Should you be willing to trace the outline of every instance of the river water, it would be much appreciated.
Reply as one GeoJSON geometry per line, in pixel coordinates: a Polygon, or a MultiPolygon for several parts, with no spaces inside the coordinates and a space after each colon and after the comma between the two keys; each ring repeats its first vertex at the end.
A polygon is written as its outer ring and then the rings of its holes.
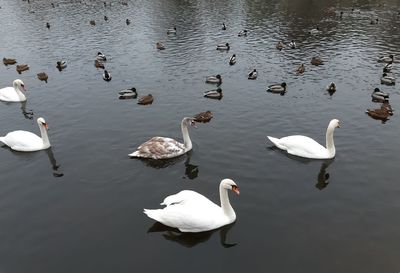
{"type": "Polygon", "coordinates": [[[0,149],[0,272],[217,272],[399,272],[400,210],[400,190],[398,165],[400,161],[399,128],[400,93],[397,86],[380,86],[383,64],[377,62],[378,55],[400,55],[400,4],[395,1],[206,1],[167,0],[163,1],[114,1],[104,8],[103,1],[54,1],[55,7],[43,0],[20,1],[0,0],[0,57],[15,57],[19,64],[28,63],[31,69],[18,75],[14,66],[0,65],[0,87],[9,86],[15,78],[22,78],[28,90],[25,111],[33,110],[33,120],[24,115],[19,103],[0,103],[0,135],[19,128],[38,133],[36,118],[43,116],[49,125],[50,150],[31,153],[13,152],[7,148],[0,149]],[[233,178],[241,189],[240,196],[229,195],[238,219],[233,225],[211,232],[186,235],[156,224],[142,213],[143,208],[157,208],[164,197],[184,189],[192,189],[219,203],[218,186],[222,178],[233,178]],[[180,120],[207,109],[215,114],[211,122],[189,130],[194,147],[192,152],[177,159],[159,162],[131,159],[127,155],[151,136],[165,136],[181,139],[180,120]],[[324,144],[326,127],[332,118],[341,120],[341,128],[335,130],[336,158],[332,160],[307,160],[287,155],[273,147],[266,135],[280,137],[295,134],[305,134],[324,144]],[[370,94],[375,87],[390,93],[390,102],[395,114],[387,121],[374,120],[364,113],[367,108],[379,108],[381,104],[372,102],[370,94]],[[135,86],[140,96],[152,93],[155,99],[151,106],[136,105],[136,100],[118,100],[117,91],[135,86]],[[204,82],[207,75],[222,74],[223,99],[217,100],[203,98],[203,92],[216,87],[204,82]],[[109,83],[102,80],[102,70],[93,66],[98,50],[107,55],[106,69],[114,76],[109,83]],[[287,93],[283,96],[266,92],[266,85],[287,82],[287,93]],[[294,38],[298,48],[278,50],[274,47],[280,39],[287,43],[294,38]],[[217,44],[227,42],[232,46],[228,53],[215,50],[217,44]],[[322,66],[310,66],[312,56],[320,56],[326,63],[322,66]],[[56,62],[61,59],[68,61],[68,67],[61,72],[56,69],[56,62]],[[337,90],[332,96],[324,89],[333,80],[337,85],[337,90]],[[256,81],[247,80],[247,74],[256,67],[259,75],[256,81]],[[40,71],[49,74],[48,84],[35,78],[40,71]],[[306,71],[303,75],[296,75],[296,66],[305,63],[306,71]],[[166,35],[166,29],[177,26],[177,35],[166,35]],[[163,42],[167,50],[156,51],[156,41],[163,42]],[[322,32],[311,36],[308,31],[318,25],[322,32]],[[237,63],[230,67],[227,60],[236,53],[237,63]],[[238,37],[237,32],[248,29],[248,37],[238,37]],[[378,25],[369,23],[379,17],[378,25]],[[133,22],[126,26],[127,17],[133,22]],[[224,21],[228,28],[221,30],[224,21]],[[95,19],[95,27],[88,23],[95,19]]]}

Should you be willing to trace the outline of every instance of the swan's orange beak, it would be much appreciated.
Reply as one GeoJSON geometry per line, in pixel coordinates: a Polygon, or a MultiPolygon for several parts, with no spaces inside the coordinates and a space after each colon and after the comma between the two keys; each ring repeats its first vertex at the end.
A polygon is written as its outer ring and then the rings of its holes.
{"type": "Polygon", "coordinates": [[[239,188],[235,185],[232,186],[232,191],[236,193],[237,195],[241,195],[240,194],[239,188]]]}
{"type": "Polygon", "coordinates": [[[28,90],[26,90],[24,85],[22,84],[21,86],[22,90],[26,92],[28,90]]]}
{"type": "Polygon", "coordinates": [[[341,127],[339,122],[337,126],[339,129],[341,127]]]}
{"type": "Polygon", "coordinates": [[[43,123],[43,124],[47,131],[49,128],[47,123],[43,123]]]}

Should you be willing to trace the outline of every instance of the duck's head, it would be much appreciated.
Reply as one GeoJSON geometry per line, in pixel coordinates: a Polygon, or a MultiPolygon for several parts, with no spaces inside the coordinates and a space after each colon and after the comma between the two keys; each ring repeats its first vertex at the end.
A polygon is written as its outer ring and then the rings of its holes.
{"type": "Polygon", "coordinates": [[[379,88],[375,88],[373,92],[373,93],[380,92],[380,89],[379,88]]]}
{"type": "Polygon", "coordinates": [[[257,72],[255,68],[253,71],[253,72],[257,72]]]}
{"type": "Polygon", "coordinates": [[[136,88],[134,87],[133,87],[128,90],[131,90],[132,92],[136,92],[136,88]]]}
{"type": "Polygon", "coordinates": [[[22,80],[18,79],[17,79],[13,81],[13,85],[15,89],[16,88],[21,91],[25,91],[26,92],[25,86],[22,80]]]}
{"type": "Polygon", "coordinates": [[[388,75],[385,73],[383,73],[382,77],[386,77],[388,75]]]}
{"type": "Polygon", "coordinates": [[[340,121],[337,119],[332,119],[330,122],[328,127],[336,128],[340,128],[340,121]]]}
{"type": "Polygon", "coordinates": [[[281,85],[281,86],[285,88],[287,85],[284,81],[281,85]]]}
{"type": "Polygon", "coordinates": [[[222,75],[218,74],[216,76],[217,79],[221,80],[221,76],[222,75]]]}
{"type": "Polygon", "coordinates": [[[392,59],[394,58],[394,55],[393,56],[392,54],[388,56],[392,59]]]}
{"type": "Polygon", "coordinates": [[[227,190],[231,190],[237,194],[238,196],[240,193],[239,189],[237,185],[233,180],[229,179],[223,179],[221,182],[220,187],[221,187],[227,190]]]}
{"type": "Polygon", "coordinates": [[[38,125],[40,126],[44,126],[45,129],[48,130],[48,125],[45,120],[45,119],[41,117],[40,116],[37,120],[38,125]]]}
{"type": "Polygon", "coordinates": [[[233,53],[232,57],[236,57],[235,53],[234,55],[233,53]]]}
{"type": "Polygon", "coordinates": [[[229,47],[229,43],[224,44],[228,47],[229,47]]]}
{"type": "Polygon", "coordinates": [[[216,90],[218,93],[222,93],[222,89],[221,88],[217,88],[216,90]]]}

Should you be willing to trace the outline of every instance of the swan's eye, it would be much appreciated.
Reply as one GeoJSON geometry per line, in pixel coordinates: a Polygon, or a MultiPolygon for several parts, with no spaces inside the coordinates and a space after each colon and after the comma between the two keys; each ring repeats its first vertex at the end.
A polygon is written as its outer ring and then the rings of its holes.
{"type": "Polygon", "coordinates": [[[24,87],[24,84],[21,84],[21,87],[24,87]]]}

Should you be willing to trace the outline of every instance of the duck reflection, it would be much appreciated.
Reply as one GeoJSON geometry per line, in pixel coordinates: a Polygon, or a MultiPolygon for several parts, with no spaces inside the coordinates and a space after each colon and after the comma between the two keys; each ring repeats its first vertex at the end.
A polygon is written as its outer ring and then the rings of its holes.
{"type": "Polygon", "coordinates": [[[59,169],[60,165],[58,165],[51,147],[45,150],[45,151],[48,157],[52,167],[53,172],[53,176],[56,177],[62,177],[64,175],[59,169]]]}
{"type": "Polygon", "coordinates": [[[322,162],[320,170],[317,177],[317,182],[314,186],[320,190],[324,189],[329,183],[330,174],[326,171],[330,164],[331,165],[334,160],[335,159],[331,159],[322,162]]]}
{"type": "Polygon", "coordinates": [[[175,242],[185,247],[191,248],[199,244],[207,241],[211,238],[212,234],[219,231],[220,235],[220,244],[225,248],[229,248],[238,244],[236,243],[227,243],[226,239],[228,231],[232,228],[235,223],[228,225],[222,227],[218,229],[210,231],[195,233],[187,233],[181,232],[177,229],[166,226],[158,222],[156,222],[148,229],[147,233],[159,232],[163,232],[162,236],[167,240],[175,242]]]}

